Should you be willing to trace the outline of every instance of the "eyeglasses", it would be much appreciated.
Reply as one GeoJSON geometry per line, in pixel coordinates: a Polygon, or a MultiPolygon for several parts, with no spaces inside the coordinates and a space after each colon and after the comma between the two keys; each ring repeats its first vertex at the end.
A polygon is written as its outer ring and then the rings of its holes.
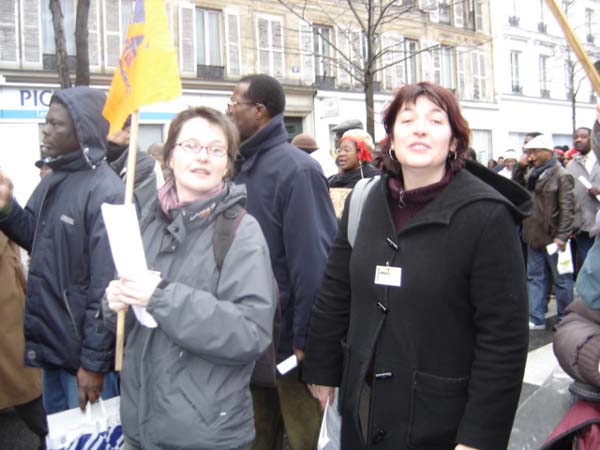
{"type": "Polygon", "coordinates": [[[202,145],[198,142],[191,139],[175,144],[186,152],[190,154],[196,155],[200,153],[203,149],[206,150],[208,156],[219,157],[219,158],[223,157],[227,155],[227,148],[221,145],[217,144],[206,145],[202,145]]]}
{"type": "Polygon", "coordinates": [[[231,99],[227,104],[227,109],[230,110],[236,105],[257,105],[260,103],[256,102],[244,102],[238,101],[231,99]]]}

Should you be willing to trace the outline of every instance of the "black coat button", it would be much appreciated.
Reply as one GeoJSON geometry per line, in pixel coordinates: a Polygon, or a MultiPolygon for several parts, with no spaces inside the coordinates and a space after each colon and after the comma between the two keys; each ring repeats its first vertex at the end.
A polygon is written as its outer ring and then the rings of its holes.
{"type": "Polygon", "coordinates": [[[385,430],[380,428],[373,436],[372,438],[372,442],[373,444],[377,444],[381,442],[386,434],[386,432],[385,430]]]}

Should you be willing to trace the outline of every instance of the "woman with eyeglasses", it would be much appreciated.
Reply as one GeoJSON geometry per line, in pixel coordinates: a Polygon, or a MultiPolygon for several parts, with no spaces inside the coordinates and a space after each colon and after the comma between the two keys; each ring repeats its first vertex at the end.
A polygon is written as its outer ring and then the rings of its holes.
{"type": "Polygon", "coordinates": [[[126,343],[121,381],[121,416],[126,449],[249,449],[254,437],[253,411],[249,383],[254,364],[271,342],[276,293],[267,245],[257,221],[242,209],[246,199],[245,187],[233,185],[230,181],[234,161],[238,153],[239,138],[237,130],[227,117],[212,108],[197,107],[180,112],[172,121],[164,148],[166,162],[173,175],[159,191],[157,200],[142,221],[142,234],[149,270],[142,274],[123,274],[107,288],[107,306],[114,312],[127,309],[126,343]],[[130,311],[129,305],[140,305],[155,320],[156,327],[143,326],[130,311]],[[221,236],[229,219],[234,234],[225,244],[221,236]],[[224,253],[215,246],[228,248],[224,253]]]}
{"type": "Polygon", "coordinates": [[[345,132],[342,137],[338,149],[336,150],[337,156],[336,161],[340,170],[338,174],[331,176],[328,180],[330,188],[353,188],[360,179],[374,177],[380,173],[375,167],[370,164],[374,147],[373,141],[370,135],[365,131],[358,129],[353,129],[345,132]]]}

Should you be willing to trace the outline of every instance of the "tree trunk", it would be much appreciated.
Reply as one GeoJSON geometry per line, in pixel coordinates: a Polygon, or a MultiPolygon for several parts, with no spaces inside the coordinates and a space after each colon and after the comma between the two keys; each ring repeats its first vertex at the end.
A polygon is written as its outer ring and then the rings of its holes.
{"type": "Polygon", "coordinates": [[[373,74],[367,70],[364,75],[364,89],[365,95],[366,117],[366,130],[375,140],[374,125],[374,85],[373,87],[374,79],[373,74]]]}
{"type": "Polygon", "coordinates": [[[76,76],[75,85],[82,85],[89,86],[90,82],[89,57],[88,38],[88,20],[90,4],[90,0],[79,0],[77,5],[75,29],[76,61],[76,76]]]}
{"type": "Polygon", "coordinates": [[[66,42],[63,24],[63,14],[59,0],[49,0],[49,8],[52,14],[52,18],[55,38],[56,58],[57,71],[61,88],[67,88],[71,87],[71,81],[69,75],[69,71],[67,59],[66,42]]]}

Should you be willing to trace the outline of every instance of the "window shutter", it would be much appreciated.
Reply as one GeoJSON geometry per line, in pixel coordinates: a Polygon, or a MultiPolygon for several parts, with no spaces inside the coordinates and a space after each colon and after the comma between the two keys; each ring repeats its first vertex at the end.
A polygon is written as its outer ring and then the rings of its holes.
{"type": "Polygon", "coordinates": [[[350,68],[346,58],[351,58],[350,45],[347,33],[342,29],[338,28],[337,31],[337,42],[339,50],[338,55],[337,76],[338,82],[338,86],[349,86],[351,82],[350,68]]]}
{"type": "Polygon", "coordinates": [[[257,20],[258,51],[258,56],[257,60],[258,64],[258,73],[262,73],[269,74],[272,72],[270,71],[269,44],[270,40],[269,35],[269,23],[267,19],[260,17],[257,20]]]}
{"type": "Polygon", "coordinates": [[[436,44],[429,42],[425,42],[424,47],[430,49],[422,53],[422,58],[423,80],[428,81],[434,82],[434,67],[433,69],[434,61],[434,53],[436,52],[436,48],[429,48],[436,44]]]}
{"type": "Polygon", "coordinates": [[[474,22],[475,20],[474,27],[475,31],[482,31],[483,29],[483,22],[482,1],[480,0],[474,0],[474,22]]]}
{"type": "Polygon", "coordinates": [[[405,44],[402,37],[397,36],[393,38],[394,51],[393,56],[393,66],[394,84],[391,89],[396,89],[407,83],[406,82],[405,77],[405,71],[406,63],[405,59],[407,55],[405,54],[404,49],[405,44]]]}
{"type": "Polygon", "coordinates": [[[21,27],[22,33],[21,37],[22,47],[22,64],[24,68],[41,68],[42,64],[41,43],[41,6],[39,0],[23,0],[21,3],[21,14],[22,20],[21,27]]]}
{"type": "Polygon", "coordinates": [[[18,40],[18,33],[17,35],[18,25],[17,21],[18,17],[17,13],[18,7],[18,0],[5,0],[0,3],[0,61],[4,66],[8,65],[16,67],[19,61],[18,40]]]}
{"type": "Polygon", "coordinates": [[[456,52],[457,62],[457,89],[458,87],[457,97],[461,99],[465,99],[470,98],[466,91],[467,82],[466,80],[465,59],[465,55],[468,50],[462,47],[458,47],[456,52]]]}
{"type": "Polygon", "coordinates": [[[383,35],[381,40],[382,44],[383,57],[381,58],[383,67],[384,67],[382,75],[383,87],[388,90],[393,89],[394,85],[394,81],[393,74],[394,67],[391,65],[393,61],[394,56],[393,39],[385,35],[383,35]]]}
{"type": "Polygon", "coordinates": [[[229,11],[225,11],[225,28],[226,50],[227,70],[227,74],[233,77],[240,76],[241,72],[240,32],[239,23],[239,16],[237,12],[229,11]]]}
{"type": "Polygon", "coordinates": [[[301,67],[302,81],[309,84],[315,83],[315,62],[314,47],[313,30],[311,25],[301,21],[300,26],[299,40],[301,59],[301,67]]]}
{"type": "Polygon", "coordinates": [[[196,76],[196,57],[195,40],[196,34],[195,7],[192,5],[187,5],[181,4],[179,8],[179,64],[181,73],[196,76]]]}
{"type": "Polygon", "coordinates": [[[115,69],[119,63],[121,51],[121,6],[119,0],[104,0],[104,8],[103,12],[104,22],[104,64],[107,69],[115,69]]]}
{"type": "Polygon", "coordinates": [[[272,75],[276,78],[284,78],[285,74],[284,61],[283,32],[283,27],[281,22],[277,20],[271,20],[271,32],[273,56],[273,71],[272,75]]]}
{"type": "Polygon", "coordinates": [[[90,5],[88,19],[88,48],[90,69],[99,69],[100,65],[100,52],[99,27],[98,0],[91,0],[90,5]]]}
{"type": "Polygon", "coordinates": [[[464,6],[463,1],[465,0],[455,0],[453,8],[454,8],[454,26],[457,27],[464,27],[464,6]]]}

